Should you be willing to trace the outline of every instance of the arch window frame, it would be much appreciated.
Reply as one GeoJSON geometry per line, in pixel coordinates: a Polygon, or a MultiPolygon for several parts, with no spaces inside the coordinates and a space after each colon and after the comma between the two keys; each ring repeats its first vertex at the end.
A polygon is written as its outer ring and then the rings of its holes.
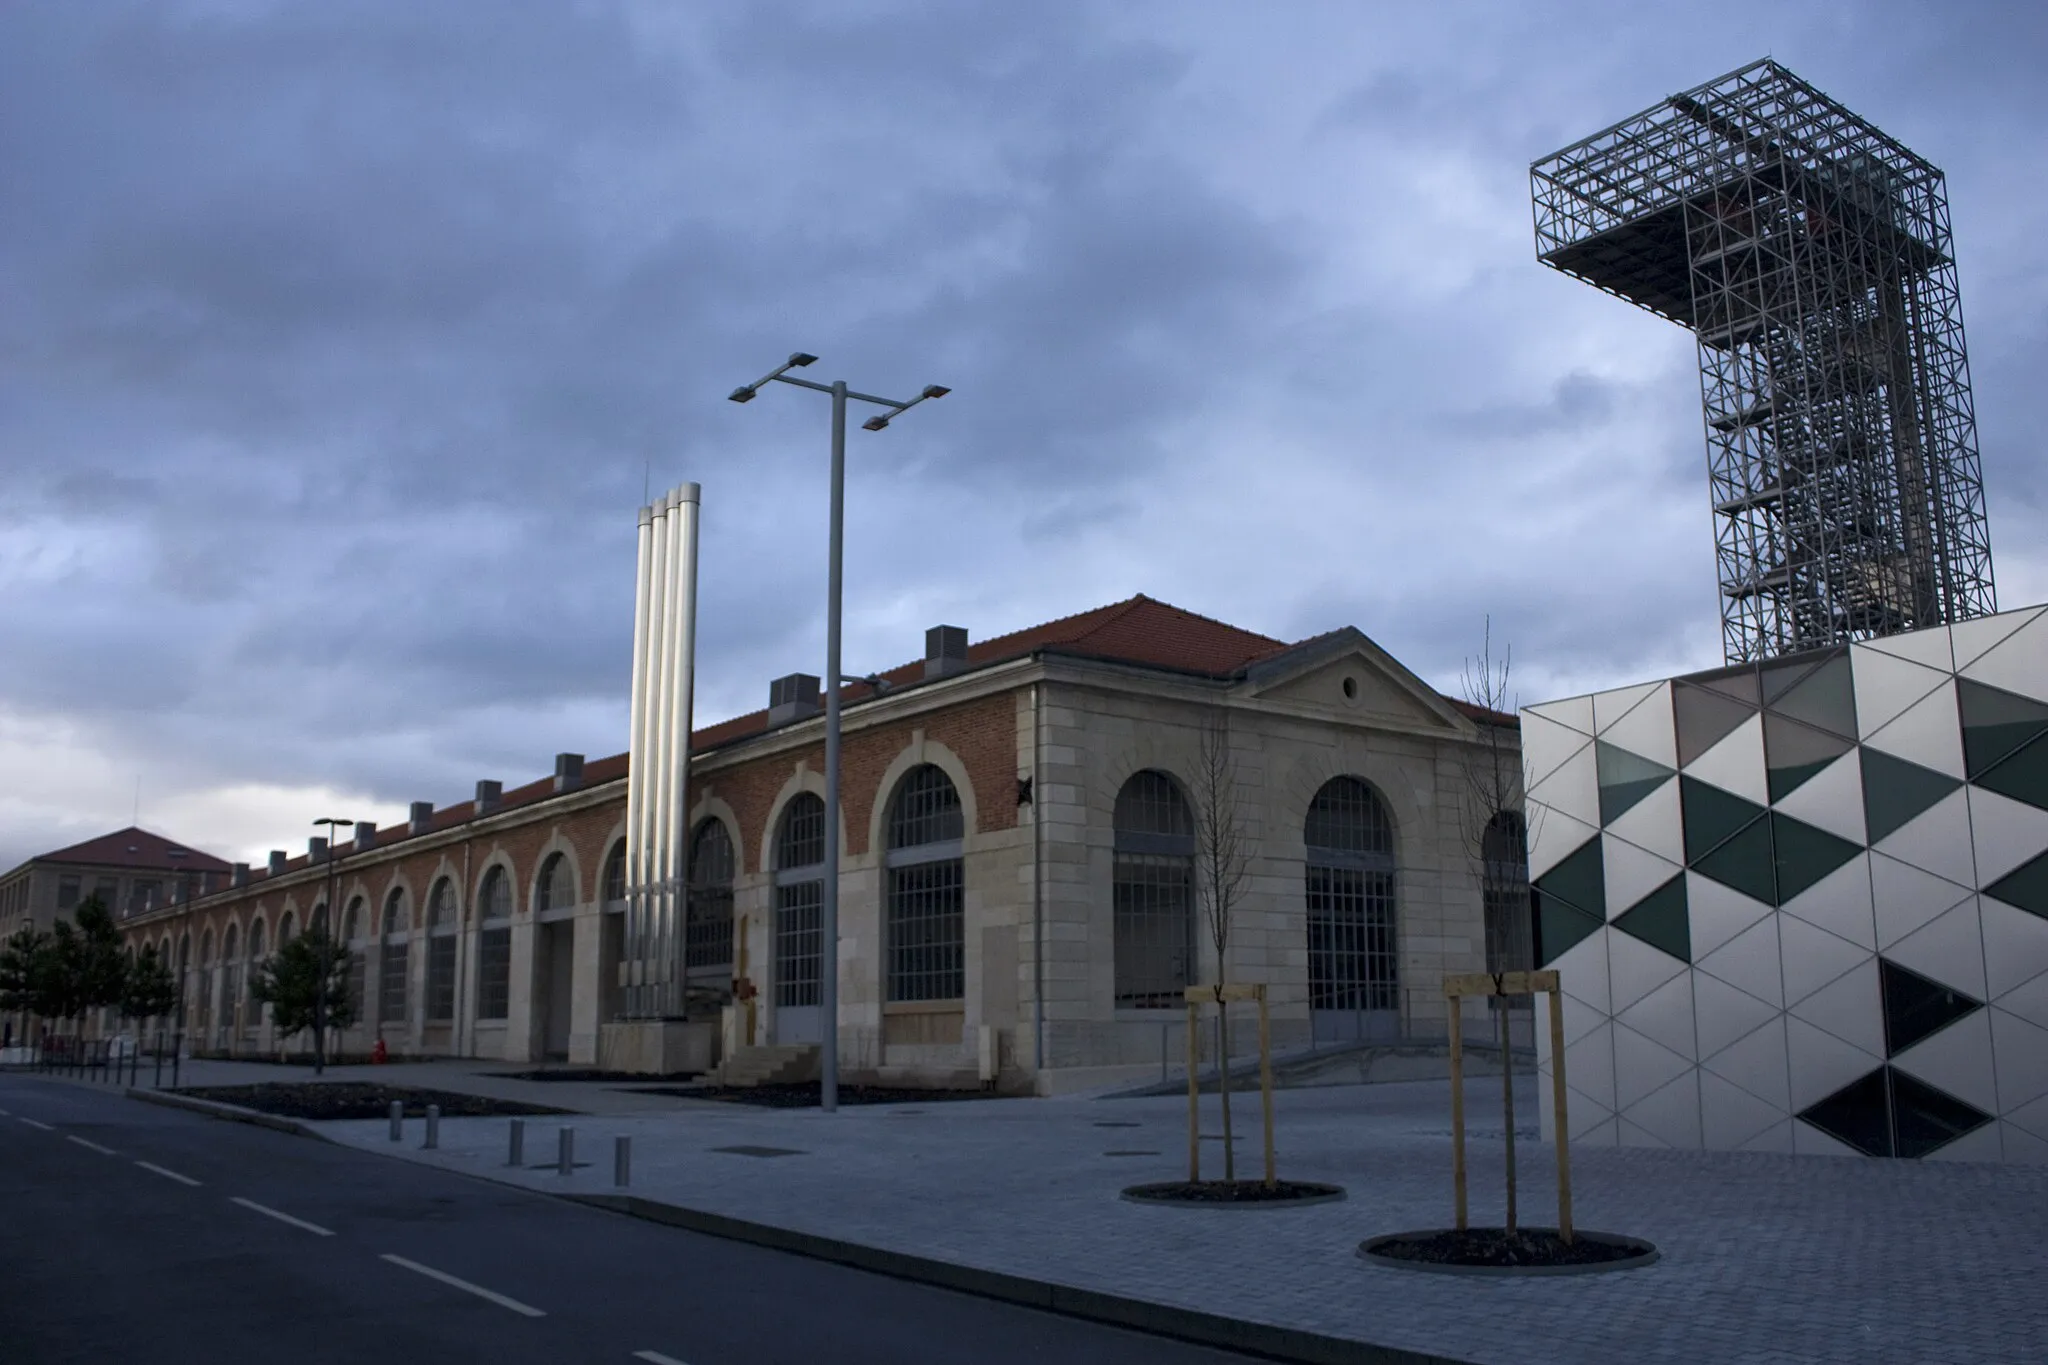
{"type": "Polygon", "coordinates": [[[821,1005],[823,960],[822,913],[826,843],[824,801],[814,793],[803,790],[789,800],[778,817],[773,852],[774,1005],[778,1008],[809,1008],[821,1005]]]}
{"type": "Polygon", "coordinates": [[[885,1003],[893,1005],[964,1001],[965,955],[965,809],[956,784],[940,766],[925,761],[905,772],[891,793],[886,826],[884,910],[885,1003]]]}
{"type": "Polygon", "coordinates": [[[626,840],[622,837],[613,841],[602,865],[599,893],[604,913],[623,913],[626,907],[626,840]]]}
{"type": "Polygon", "coordinates": [[[486,869],[478,889],[476,910],[478,919],[476,1018],[480,1021],[500,1022],[509,1018],[510,988],[511,927],[515,910],[511,876],[504,864],[495,864],[486,869]]]}
{"type": "Polygon", "coordinates": [[[1303,820],[1305,905],[1311,1012],[1368,1014],[1400,1011],[1398,841],[1386,799],[1367,780],[1349,773],[1330,778],[1318,789],[1303,820]],[[1338,836],[1316,841],[1317,833],[1338,836]]]}
{"type": "Polygon", "coordinates": [[[544,857],[536,877],[531,909],[537,922],[549,922],[572,917],[579,902],[579,895],[574,868],[566,851],[558,849],[544,857]]]}
{"type": "Polygon", "coordinates": [[[738,868],[737,845],[724,821],[714,815],[703,818],[692,833],[688,849],[684,930],[686,971],[715,978],[728,978],[733,961],[734,891],[738,868]]]}
{"type": "Polygon", "coordinates": [[[1112,812],[1112,927],[1114,1008],[1120,1009],[1183,1009],[1186,989],[1197,976],[1198,957],[1195,883],[1196,839],[1193,807],[1179,781],[1162,769],[1148,768],[1132,773],[1119,788],[1112,812]]]}
{"type": "Polygon", "coordinates": [[[388,892],[381,910],[378,938],[380,970],[377,1023],[405,1023],[408,1011],[410,923],[406,889],[395,885],[388,892]]]}
{"type": "Polygon", "coordinates": [[[457,1004],[457,958],[460,915],[454,878],[444,874],[434,882],[430,890],[426,914],[427,960],[425,1006],[425,1019],[430,1024],[454,1024],[457,1004]]]}

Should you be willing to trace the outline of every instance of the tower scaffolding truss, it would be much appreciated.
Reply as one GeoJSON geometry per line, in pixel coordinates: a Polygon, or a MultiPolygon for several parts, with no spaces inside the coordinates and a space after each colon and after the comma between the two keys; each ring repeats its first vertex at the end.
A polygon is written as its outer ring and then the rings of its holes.
{"type": "Polygon", "coordinates": [[[1663,102],[1531,165],[1538,257],[1547,264],[1693,330],[1698,344],[1726,657],[1732,663],[1961,621],[1996,611],[1989,542],[1944,178],[1940,170],[1773,61],[1763,60],[1663,102]]]}

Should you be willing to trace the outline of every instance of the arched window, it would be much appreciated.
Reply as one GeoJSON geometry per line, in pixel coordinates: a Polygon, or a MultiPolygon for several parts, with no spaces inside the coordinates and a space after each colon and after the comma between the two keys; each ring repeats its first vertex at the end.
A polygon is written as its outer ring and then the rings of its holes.
{"type": "MultiPolygon", "coordinates": [[[[799,793],[785,807],[775,841],[775,1003],[778,1009],[807,1009],[820,1005],[822,974],[822,892],[826,839],[823,801],[813,793],[799,793]]],[[[778,1014],[778,1030],[786,1022],[778,1014]]]]}
{"type": "Polygon", "coordinates": [[[175,1019],[176,1025],[181,1028],[186,1025],[187,1003],[190,993],[191,948],[192,944],[190,932],[188,930],[182,933],[177,943],[175,966],[175,977],[179,996],[175,1019]]]}
{"type": "Polygon", "coordinates": [[[1534,966],[1533,916],[1529,884],[1524,819],[1519,811],[1505,810],[1496,813],[1489,822],[1482,838],[1482,884],[1486,945],[1486,967],[1489,972],[1531,970],[1534,966]]]}
{"type": "Polygon", "coordinates": [[[625,840],[618,840],[612,847],[605,861],[602,879],[602,898],[606,911],[623,911],[626,896],[626,871],[625,840]]]}
{"type": "Polygon", "coordinates": [[[557,852],[550,855],[543,863],[535,891],[534,909],[536,914],[573,907],[578,901],[574,872],[565,853],[557,852]]]}
{"type": "MultiPolygon", "coordinates": [[[[278,946],[280,950],[290,943],[295,935],[295,918],[291,912],[286,912],[281,919],[278,940],[278,946]]],[[[323,904],[316,909],[316,914],[324,914],[325,908],[323,904]]]]}
{"type": "MultiPolygon", "coordinates": [[[[363,940],[365,900],[357,895],[348,901],[342,917],[339,945],[347,955],[348,969],[348,993],[355,1019],[359,1022],[364,1019],[367,952],[363,940]]],[[[324,919],[315,926],[325,931],[324,919]]]]}
{"type": "Polygon", "coordinates": [[[886,943],[888,1001],[957,1000],[964,996],[964,815],[958,792],[946,774],[935,765],[923,764],[906,773],[894,795],[888,823],[886,943]]]}
{"type": "Polygon", "coordinates": [[[456,899],[453,882],[444,877],[434,885],[429,897],[427,912],[428,952],[426,986],[426,1018],[438,1022],[454,1020],[457,949],[456,899]]]}
{"type": "Polygon", "coordinates": [[[212,988],[214,980],[214,941],[213,932],[210,927],[203,930],[199,942],[196,981],[196,997],[197,1023],[202,1027],[209,1026],[214,1014],[212,988]]]}
{"type": "Polygon", "coordinates": [[[1114,810],[1113,932],[1115,1003],[1118,1007],[1183,1007],[1185,987],[1194,981],[1195,943],[1194,870],[1195,840],[1193,815],[1177,784],[1164,773],[1147,769],[1134,774],[1119,791],[1114,810]]]}
{"type": "Polygon", "coordinates": [[[735,873],[734,848],[725,824],[714,817],[700,822],[690,845],[685,936],[686,967],[712,985],[729,978],[733,955],[733,884],[735,873]]]}
{"type": "Polygon", "coordinates": [[[327,904],[323,901],[316,906],[309,921],[310,931],[319,934],[326,935],[330,933],[330,918],[327,904]]]}
{"type": "Polygon", "coordinates": [[[245,983],[245,988],[248,992],[249,1011],[245,1021],[251,1024],[257,1022],[261,1007],[253,995],[256,972],[266,958],[266,924],[260,917],[251,924],[248,935],[247,954],[250,967],[245,983]]]}
{"type": "Polygon", "coordinates": [[[479,928],[477,1018],[497,1021],[506,1018],[509,1011],[511,919],[513,908],[511,883],[502,866],[494,866],[486,872],[478,897],[479,928]]]}
{"type": "Polygon", "coordinates": [[[1326,782],[1312,801],[1305,823],[1307,929],[1311,1015],[1317,1037],[1330,1040],[1394,1036],[1400,1027],[1396,943],[1394,828],[1383,802],[1367,783],[1345,775],[1326,782]]]}
{"type": "Polygon", "coordinates": [[[240,955],[238,926],[231,921],[224,933],[222,945],[222,981],[220,997],[221,1025],[224,1029],[232,1025],[241,997],[240,993],[243,970],[240,955]]]}
{"type": "Polygon", "coordinates": [[[407,1013],[409,937],[405,891],[395,886],[388,894],[384,906],[381,939],[379,1010],[379,1023],[404,1023],[407,1013]]]}

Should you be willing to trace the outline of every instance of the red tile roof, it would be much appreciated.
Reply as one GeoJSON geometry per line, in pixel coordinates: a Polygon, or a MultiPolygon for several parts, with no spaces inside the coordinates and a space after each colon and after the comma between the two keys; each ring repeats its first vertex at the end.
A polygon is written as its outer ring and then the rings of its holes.
{"type": "Polygon", "coordinates": [[[138,827],[130,827],[62,849],[41,855],[35,861],[87,864],[167,871],[185,871],[229,872],[230,863],[138,827]],[[183,855],[175,858],[169,855],[174,850],[183,855]]]}

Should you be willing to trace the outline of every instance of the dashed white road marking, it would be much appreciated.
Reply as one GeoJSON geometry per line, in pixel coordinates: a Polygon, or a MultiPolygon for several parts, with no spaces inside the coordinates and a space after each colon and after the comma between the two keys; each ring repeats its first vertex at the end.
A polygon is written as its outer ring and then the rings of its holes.
{"type": "Polygon", "coordinates": [[[18,1116],[18,1121],[43,1131],[54,1131],[52,1125],[24,1116],[18,1116]]]}
{"type": "Polygon", "coordinates": [[[86,1148],[104,1155],[116,1155],[113,1149],[107,1147],[76,1135],[67,1135],[67,1140],[86,1148]]]}
{"type": "Polygon", "coordinates": [[[544,1311],[433,1268],[394,1254],[384,1253],[381,1259],[477,1296],[528,1317],[546,1316],[544,1311]]]}
{"type": "Polygon", "coordinates": [[[244,1197],[230,1197],[232,1202],[287,1224],[292,1225],[320,1236],[333,1236],[333,1231],[260,1204],[244,1197]]]}
{"type": "Polygon", "coordinates": [[[146,1161],[137,1160],[134,1164],[144,1169],[186,1185],[196,1187],[202,1185],[200,1181],[146,1161]]]}
{"type": "Polygon", "coordinates": [[[651,1350],[641,1350],[633,1353],[635,1358],[647,1362],[651,1365],[686,1365],[686,1363],[664,1354],[651,1350]]]}

